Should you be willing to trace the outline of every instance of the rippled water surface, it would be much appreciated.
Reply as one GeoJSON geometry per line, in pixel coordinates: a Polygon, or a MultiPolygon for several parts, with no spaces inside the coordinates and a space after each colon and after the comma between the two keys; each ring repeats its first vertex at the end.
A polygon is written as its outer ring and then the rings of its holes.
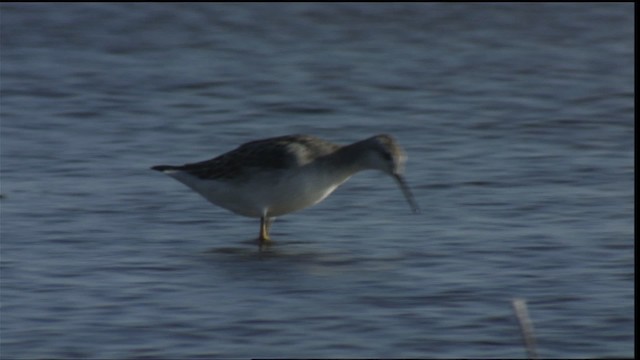
{"type": "Polygon", "coordinates": [[[1,8],[1,231],[0,354],[3,359],[72,358],[413,357],[525,357],[511,299],[526,298],[541,357],[631,357],[634,352],[634,175],[633,4],[151,4],[2,4],[1,8]],[[407,178],[423,211],[414,216],[391,179],[376,172],[359,173],[318,206],[279,218],[271,230],[277,245],[261,253],[253,242],[259,221],[238,216],[211,205],[177,181],[148,169],[159,163],[178,164],[208,159],[250,140],[292,133],[307,133],[345,144],[379,133],[392,133],[408,152],[407,178]]]}

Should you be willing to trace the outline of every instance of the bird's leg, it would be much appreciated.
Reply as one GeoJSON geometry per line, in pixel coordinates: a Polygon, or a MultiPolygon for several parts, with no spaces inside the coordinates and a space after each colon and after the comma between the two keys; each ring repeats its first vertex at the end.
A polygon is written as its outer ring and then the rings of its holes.
{"type": "Polygon", "coordinates": [[[271,219],[267,217],[263,216],[261,218],[259,241],[261,246],[271,243],[271,240],[269,236],[269,230],[271,223],[271,219]]]}
{"type": "Polygon", "coordinates": [[[276,218],[274,217],[267,217],[265,220],[266,224],[266,228],[268,234],[269,233],[272,225],[276,218]]]}

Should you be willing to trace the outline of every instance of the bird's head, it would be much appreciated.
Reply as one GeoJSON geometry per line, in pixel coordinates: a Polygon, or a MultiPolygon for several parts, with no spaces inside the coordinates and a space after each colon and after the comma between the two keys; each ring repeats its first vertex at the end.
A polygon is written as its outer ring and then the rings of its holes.
{"type": "Polygon", "coordinates": [[[405,163],[407,159],[406,154],[391,135],[382,134],[370,138],[363,141],[363,145],[369,150],[366,153],[366,166],[371,169],[379,170],[393,177],[401,189],[404,195],[411,207],[414,213],[421,212],[403,176],[405,163]]]}

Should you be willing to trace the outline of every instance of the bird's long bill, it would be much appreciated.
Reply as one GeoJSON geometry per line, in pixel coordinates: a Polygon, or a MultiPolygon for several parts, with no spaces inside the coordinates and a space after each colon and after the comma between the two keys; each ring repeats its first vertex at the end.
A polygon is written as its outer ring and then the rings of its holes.
{"type": "Polygon", "coordinates": [[[398,174],[393,174],[393,176],[396,181],[400,187],[411,208],[414,213],[420,213],[420,209],[416,202],[410,189],[406,182],[402,176],[398,174]]]}

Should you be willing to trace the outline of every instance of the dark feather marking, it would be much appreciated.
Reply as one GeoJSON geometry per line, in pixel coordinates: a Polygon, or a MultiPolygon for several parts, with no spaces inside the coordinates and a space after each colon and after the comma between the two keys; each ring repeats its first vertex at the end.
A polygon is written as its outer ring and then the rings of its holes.
{"type": "Polygon", "coordinates": [[[176,167],[158,166],[153,168],[175,169],[185,171],[202,179],[224,179],[241,178],[249,175],[249,171],[284,169],[302,166],[312,161],[317,157],[329,154],[337,150],[340,146],[317,138],[305,135],[290,135],[279,137],[253,141],[246,143],[231,151],[209,160],[176,167]]]}

